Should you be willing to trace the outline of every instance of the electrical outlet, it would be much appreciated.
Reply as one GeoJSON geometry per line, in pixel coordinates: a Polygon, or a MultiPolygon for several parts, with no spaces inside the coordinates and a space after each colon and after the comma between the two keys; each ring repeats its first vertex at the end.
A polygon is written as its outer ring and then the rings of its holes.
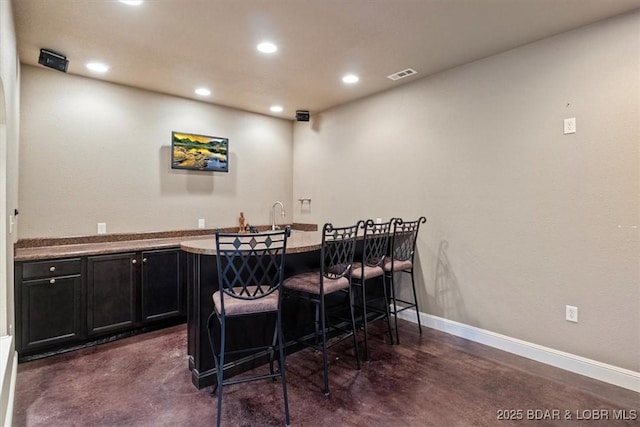
{"type": "Polygon", "coordinates": [[[574,306],[571,306],[567,305],[566,308],[566,320],[572,322],[578,322],[578,308],[574,306]]]}
{"type": "Polygon", "coordinates": [[[564,134],[572,134],[576,133],[576,118],[566,118],[568,119],[564,119],[564,134]]]}
{"type": "Polygon", "coordinates": [[[204,229],[205,227],[205,219],[198,219],[198,228],[200,229],[204,229]]]}
{"type": "Polygon", "coordinates": [[[376,224],[381,224],[382,222],[382,218],[376,218],[375,220],[376,224]]]}
{"type": "Polygon", "coordinates": [[[106,223],[97,223],[97,234],[106,234],[106,223]]]}

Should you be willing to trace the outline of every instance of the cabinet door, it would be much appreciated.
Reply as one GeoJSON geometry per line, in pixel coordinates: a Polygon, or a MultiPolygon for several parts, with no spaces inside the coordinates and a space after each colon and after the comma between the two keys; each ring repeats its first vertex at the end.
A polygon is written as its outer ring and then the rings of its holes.
{"type": "Polygon", "coordinates": [[[181,254],[180,250],[172,249],[168,250],[148,251],[142,253],[142,322],[149,322],[179,316],[181,312],[183,294],[182,289],[182,281],[180,277],[180,262],[181,254]]]}
{"type": "Polygon", "coordinates": [[[60,277],[26,281],[21,283],[21,342],[19,351],[58,345],[73,341],[80,337],[81,323],[81,279],[79,275],[60,277]]]}
{"type": "Polygon", "coordinates": [[[136,282],[137,260],[134,253],[123,253],[125,254],[104,255],[87,257],[87,317],[88,335],[94,335],[126,329],[136,326],[137,321],[137,309],[136,282]]]}

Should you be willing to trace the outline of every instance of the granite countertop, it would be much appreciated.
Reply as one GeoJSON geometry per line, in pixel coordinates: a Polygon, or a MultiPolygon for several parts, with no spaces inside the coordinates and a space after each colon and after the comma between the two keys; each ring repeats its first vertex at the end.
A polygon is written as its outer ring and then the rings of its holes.
{"type": "Polygon", "coordinates": [[[148,239],[107,242],[74,244],[36,247],[16,248],[14,259],[16,261],[27,261],[56,258],[63,258],[116,253],[128,252],[169,248],[180,248],[180,243],[186,239],[207,239],[211,236],[192,236],[190,237],[179,237],[148,239]]]}
{"type": "MultiPolygon", "coordinates": [[[[305,231],[293,230],[287,242],[286,254],[308,252],[321,249],[322,231],[305,231]]],[[[182,241],[180,246],[182,250],[192,253],[204,255],[215,255],[215,240],[209,236],[208,238],[192,239],[182,241]]]]}
{"type": "MultiPolygon", "coordinates": [[[[174,231],[151,233],[121,234],[39,239],[27,239],[16,242],[14,250],[14,261],[33,261],[49,259],[75,257],[138,251],[174,248],[181,248],[183,242],[188,242],[190,247],[201,245],[201,252],[192,249],[191,252],[206,253],[211,245],[215,254],[215,243],[212,237],[215,232],[214,228],[209,230],[174,231]]],[[[291,243],[301,251],[310,250],[317,239],[319,249],[320,241],[318,236],[322,234],[317,231],[317,224],[292,224],[293,229],[291,243]]],[[[232,228],[220,230],[233,232],[232,228]]],[[[262,229],[267,227],[258,227],[262,229]]]]}

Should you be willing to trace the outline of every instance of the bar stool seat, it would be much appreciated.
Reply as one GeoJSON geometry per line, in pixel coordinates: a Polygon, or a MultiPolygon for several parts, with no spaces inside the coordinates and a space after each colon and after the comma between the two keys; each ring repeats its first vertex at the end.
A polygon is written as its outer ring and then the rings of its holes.
{"type": "Polygon", "coordinates": [[[389,260],[385,263],[384,267],[384,271],[388,272],[395,271],[411,270],[413,268],[413,264],[411,260],[404,260],[394,259],[393,261],[389,260]]]}
{"type": "MultiPolygon", "coordinates": [[[[242,299],[238,297],[233,297],[224,292],[216,291],[212,296],[215,307],[218,312],[222,311],[223,304],[221,300],[221,294],[224,301],[224,307],[227,316],[231,316],[272,312],[278,311],[279,291],[276,290],[259,299],[242,299]]],[[[251,291],[253,298],[262,293],[258,286],[247,286],[247,290],[251,291]]]]}
{"type": "MultiPolygon", "coordinates": [[[[321,292],[319,279],[320,271],[318,270],[299,274],[284,280],[284,286],[285,288],[313,294],[320,295],[321,292]]],[[[341,290],[349,289],[349,280],[345,277],[340,277],[336,279],[324,278],[323,282],[325,295],[341,290]]]]}
{"type": "Polygon", "coordinates": [[[364,265],[364,269],[361,262],[354,262],[352,269],[352,277],[355,279],[365,279],[365,280],[373,278],[383,276],[384,272],[383,268],[379,266],[374,266],[364,265]]]}

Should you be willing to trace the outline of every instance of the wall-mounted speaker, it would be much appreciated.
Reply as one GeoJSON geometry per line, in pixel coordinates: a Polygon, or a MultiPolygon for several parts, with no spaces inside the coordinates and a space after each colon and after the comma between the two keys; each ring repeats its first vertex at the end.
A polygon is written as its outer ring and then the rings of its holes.
{"type": "Polygon", "coordinates": [[[299,121],[303,121],[308,122],[310,117],[310,115],[309,111],[305,110],[297,110],[296,113],[296,120],[299,121]]]}
{"type": "Polygon", "coordinates": [[[69,62],[66,56],[56,52],[46,49],[41,49],[40,52],[38,63],[44,66],[58,70],[63,72],[67,72],[69,62]]]}

